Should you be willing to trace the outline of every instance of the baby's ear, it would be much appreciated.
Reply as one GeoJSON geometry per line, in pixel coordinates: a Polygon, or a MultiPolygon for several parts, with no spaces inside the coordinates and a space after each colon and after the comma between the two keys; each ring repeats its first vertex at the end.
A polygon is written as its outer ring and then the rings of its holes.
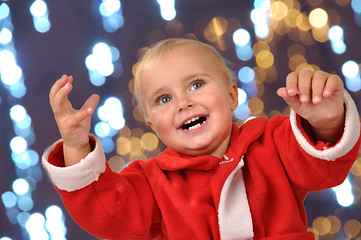
{"type": "Polygon", "coordinates": [[[229,92],[230,102],[231,110],[234,111],[238,106],[238,89],[236,84],[235,83],[231,83],[230,85],[229,83],[229,92]]]}

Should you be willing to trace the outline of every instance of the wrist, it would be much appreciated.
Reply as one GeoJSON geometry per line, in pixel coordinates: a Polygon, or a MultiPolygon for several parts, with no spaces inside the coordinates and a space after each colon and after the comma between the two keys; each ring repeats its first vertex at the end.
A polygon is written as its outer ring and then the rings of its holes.
{"type": "Polygon", "coordinates": [[[81,146],[77,146],[66,144],[66,142],[63,143],[63,148],[65,167],[70,166],[78,163],[89,154],[92,150],[92,148],[89,142],[89,140],[87,143],[81,146]]]}
{"type": "Polygon", "coordinates": [[[344,129],[345,123],[345,110],[343,109],[342,113],[337,116],[338,117],[327,119],[322,120],[324,121],[319,121],[316,123],[309,121],[311,133],[314,140],[317,141],[329,142],[333,144],[334,144],[342,137],[344,129]]]}

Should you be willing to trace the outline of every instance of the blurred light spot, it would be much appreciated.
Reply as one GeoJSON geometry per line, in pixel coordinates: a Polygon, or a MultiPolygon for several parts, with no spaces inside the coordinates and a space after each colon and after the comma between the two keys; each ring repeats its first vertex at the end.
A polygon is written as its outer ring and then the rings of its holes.
{"type": "Polygon", "coordinates": [[[343,41],[340,41],[336,42],[332,42],[331,45],[333,51],[337,54],[343,54],[346,50],[347,49],[346,45],[343,41]]]}
{"type": "Polygon", "coordinates": [[[125,167],[126,163],[126,162],[122,157],[118,156],[112,156],[108,161],[108,163],[112,170],[116,172],[119,172],[125,167]]]}
{"type": "Polygon", "coordinates": [[[143,135],[140,140],[141,140],[141,145],[145,150],[150,151],[154,150],[158,145],[158,137],[154,134],[149,132],[144,134],[143,135]]]}
{"type": "Polygon", "coordinates": [[[228,23],[226,19],[222,17],[215,17],[210,21],[209,26],[209,28],[212,33],[218,36],[222,36],[227,30],[228,26],[228,23]]]}
{"type": "Polygon", "coordinates": [[[116,150],[119,155],[123,156],[130,153],[131,149],[131,143],[128,138],[124,137],[119,137],[116,142],[116,146],[117,146],[116,150]]]}
{"type": "Polygon", "coordinates": [[[29,211],[33,208],[34,204],[34,203],[31,197],[27,196],[21,196],[20,198],[19,196],[18,202],[18,206],[21,211],[29,211]]]}
{"type": "Polygon", "coordinates": [[[248,98],[252,98],[257,96],[258,92],[258,88],[256,84],[253,82],[251,82],[246,85],[246,90],[248,97],[248,98]]]}
{"type": "Polygon", "coordinates": [[[358,77],[350,78],[346,77],[345,80],[346,85],[347,89],[354,92],[359,92],[357,91],[361,90],[361,80],[360,76],[356,76],[358,77]]]}
{"type": "Polygon", "coordinates": [[[0,238],[0,240],[13,240],[11,238],[7,237],[4,237],[0,238]]]}
{"type": "Polygon", "coordinates": [[[109,137],[105,137],[100,139],[101,142],[105,153],[109,153],[113,151],[115,146],[115,145],[111,138],[109,137]]]}
{"type": "Polygon", "coordinates": [[[17,200],[17,196],[12,192],[10,191],[8,191],[6,192],[1,195],[2,201],[4,205],[6,208],[10,208],[16,205],[17,200]]]}
{"type": "Polygon", "coordinates": [[[341,228],[341,222],[339,218],[335,216],[332,215],[332,216],[327,217],[327,218],[331,224],[331,228],[329,232],[331,234],[335,234],[339,232],[341,228]]]}
{"type": "Polygon", "coordinates": [[[48,234],[45,230],[44,228],[45,224],[45,219],[43,215],[39,213],[34,213],[32,214],[31,214],[28,220],[25,225],[25,227],[29,234],[31,240],[47,240],[49,239],[49,235],[48,234]]]}
{"type": "Polygon", "coordinates": [[[30,216],[30,213],[26,212],[20,212],[17,216],[17,220],[19,224],[21,227],[25,227],[25,225],[28,220],[30,216]]]}
{"type": "Polygon", "coordinates": [[[331,188],[335,191],[337,200],[340,205],[344,207],[347,207],[353,204],[354,198],[352,191],[351,184],[347,178],[343,183],[338,186],[331,188]]]}
{"type": "Polygon", "coordinates": [[[23,195],[27,193],[29,190],[29,184],[25,179],[19,178],[17,179],[13,182],[12,187],[14,192],[19,195],[23,195]]]}
{"type": "Polygon", "coordinates": [[[171,21],[172,20],[176,17],[175,2],[174,0],[157,0],[158,4],[159,4],[162,18],[167,21],[171,21]]]}
{"type": "Polygon", "coordinates": [[[113,62],[119,60],[120,56],[120,52],[119,51],[116,47],[112,46],[110,46],[111,58],[113,62]]]}
{"type": "Polygon", "coordinates": [[[254,115],[258,115],[262,113],[264,108],[264,104],[262,100],[261,99],[257,97],[252,97],[254,98],[249,99],[248,104],[248,106],[251,112],[251,115],[256,116],[254,115]]]}
{"type": "Polygon", "coordinates": [[[113,61],[117,61],[119,58],[119,51],[115,47],[111,47],[104,43],[100,42],[94,46],[91,54],[87,56],[85,60],[85,64],[89,71],[90,82],[96,86],[100,86],[105,83],[106,77],[114,73],[115,69],[115,64],[114,66],[113,61]]]}
{"type": "Polygon", "coordinates": [[[251,59],[253,56],[253,51],[251,47],[247,45],[245,46],[240,46],[236,45],[236,54],[239,59],[243,61],[247,61],[251,59]]]}
{"type": "Polygon", "coordinates": [[[30,11],[33,16],[39,18],[43,16],[47,13],[47,5],[44,1],[40,0],[35,0],[30,7],[30,11]]]}
{"type": "Polygon", "coordinates": [[[234,112],[235,117],[241,120],[243,120],[247,119],[250,115],[250,111],[247,105],[245,104],[239,104],[235,111],[234,112]]]}
{"type": "Polygon", "coordinates": [[[121,2],[118,0],[102,0],[104,1],[100,4],[99,9],[100,13],[104,16],[109,16],[120,10],[121,6],[121,2]]]}
{"type": "Polygon", "coordinates": [[[328,218],[323,217],[319,217],[314,220],[312,225],[314,230],[320,235],[322,236],[328,234],[330,232],[331,228],[331,223],[328,218]]]}
{"type": "Polygon", "coordinates": [[[333,26],[329,29],[328,36],[330,40],[331,41],[335,42],[343,40],[343,30],[340,26],[334,25],[336,26],[333,26]]]}
{"type": "Polygon", "coordinates": [[[239,106],[241,104],[245,104],[247,100],[247,95],[245,91],[243,89],[239,88],[238,89],[238,102],[239,106]]]}
{"type": "Polygon", "coordinates": [[[141,153],[143,149],[141,143],[140,138],[136,137],[130,137],[129,140],[131,144],[131,146],[130,153],[132,154],[136,154],[141,153]]]}
{"type": "MultiPolygon", "coordinates": [[[[97,113],[99,118],[103,121],[107,122],[112,129],[119,130],[124,127],[125,123],[125,120],[123,116],[123,108],[121,103],[120,100],[114,97],[110,97],[105,101],[103,105],[99,107],[97,113]]],[[[101,127],[105,127],[101,125],[100,124],[99,129],[100,131],[101,127]]]]}
{"type": "Polygon", "coordinates": [[[1,30],[0,35],[0,43],[5,45],[6,44],[10,43],[12,40],[12,32],[7,28],[5,27],[1,30]]]}
{"type": "Polygon", "coordinates": [[[10,141],[10,147],[13,152],[18,153],[23,153],[27,148],[27,142],[23,137],[17,136],[10,141]]]}
{"type": "Polygon", "coordinates": [[[1,69],[1,78],[3,82],[7,85],[11,85],[15,84],[21,79],[22,75],[22,69],[18,66],[15,64],[6,64],[6,66],[2,66],[1,69]]]}
{"type": "Polygon", "coordinates": [[[255,8],[259,8],[267,10],[270,8],[271,4],[270,0],[255,0],[254,2],[254,6],[255,8]]]}
{"type": "Polygon", "coordinates": [[[60,207],[56,206],[57,205],[54,205],[50,206],[46,209],[45,214],[46,218],[49,219],[62,219],[63,217],[63,213],[60,207]]]}
{"type": "Polygon", "coordinates": [[[255,76],[255,73],[253,69],[247,66],[242,68],[238,71],[238,77],[241,82],[248,83],[254,80],[255,76]]]}
{"type": "Polygon", "coordinates": [[[110,127],[107,123],[103,122],[100,122],[96,124],[94,128],[95,134],[100,137],[105,137],[109,135],[110,131],[110,127]]]}
{"type": "Polygon", "coordinates": [[[33,18],[34,29],[41,33],[44,33],[50,30],[51,24],[48,18],[48,11],[47,4],[42,0],[35,0],[30,7],[30,13],[32,14],[33,18]]]}
{"type": "Polygon", "coordinates": [[[250,35],[248,31],[244,29],[237,29],[233,34],[233,41],[236,45],[243,46],[249,44],[251,39],[250,35]]]}
{"type": "Polygon", "coordinates": [[[3,19],[9,16],[10,12],[10,8],[9,7],[6,3],[2,3],[0,6],[0,19],[3,19]]]}
{"type": "Polygon", "coordinates": [[[309,15],[309,21],[312,26],[318,28],[320,28],[326,25],[328,21],[328,16],[327,12],[323,9],[319,8],[315,8],[317,9],[312,10],[309,15]]]}
{"type": "Polygon", "coordinates": [[[319,28],[313,28],[312,31],[312,35],[315,40],[322,43],[327,41],[328,39],[328,33],[329,29],[328,25],[325,25],[319,28]]]}
{"type": "Polygon", "coordinates": [[[21,98],[25,96],[26,92],[26,88],[24,84],[22,82],[18,81],[18,82],[12,85],[11,84],[10,93],[11,95],[16,98],[21,98]]]}
{"type": "Polygon", "coordinates": [[[259,25],[255,26],[255,33],[258,37],[262,39],[266,39],[270,34],[269,28],[266,26],[262,25],[259,25]]]}
{"type": "Polygon", "coordinates": [[[100,86],[104,84],[106,80],[106,78],[103,74],[102,76],[98,71],[89,71],[89,78],[91,83],[96,86],[100,86]]]}
{"type": "Polygon", "coordinates": [[[268,18],[268,12],[270,5],[270,1],[262,1],[262,3],[256,3],[255,1],[255,6],[260,6],[262,7],[257,7],[251,11],[250,18],[254,25],[254,29],[256,36],[262,39],[264,39],[268,37],[270,32],[268,27],[269,23],[268,18]]]}
{"type": "Polygon", "coordinates": [[[40,18],[38,18],[34,20],[34,26],[37,31],[41,33],[44,33],[50,30],[51,24],[49,20],[47,19],[49,18],[42,17],[40,18]]]}
{"type": "Polygon", "coordinates": [[[274,58],[273,54],[269,51],[265,50],[261,50],[256,56],[256,59],[257,65],[264,68],[268,68],[272,66],[274,62],[274,58]]]}
{"type": "Polygon", "coordinates": [[[303,31],[307,31],[311,28],[309,20],[306,14],[304,13],[302,13],[298,15],[296,19],[296,24],[299,29],[303,31]]]}
{"type": "Polygon", "coordinates": [[[271,4],[270,11],[271,14],[273,19],[279,20],[283,19],[287,16],[288,10],[286,4],[280,1],[276,1],[271,4]]]}
{"type": "Polygon", "coordinates": [[[342,65],[342,72],[345,77],[352,78],[358,77],[360,73],[358,64],[354,61],[351,60],[346,62],[342,65]]]}
{"type": "Polygon", "coordinates": [[[361,229],[361,224],[358,220],[354,219],[350,219],[352,220],[347,221],[344,226],[344,231],[346,235],[349,239],[357,237],[361,229]]]}
{"type": "Polygon", "coordinates": [[[13,121],[18,122],[24,120],[27,115],[26,110],[23,106],[19,105],[14,105],[10,110],[10,116],[13,121]]]}
{"type": "Polygon", "coordinates": [[[290,9],[288,12],[287,17],[286,15],[285,21],[286,25],[293,28],[297,26],[297,21],[296,23],[297,18],[300,13],[299,10],[295,9],[290,9]]]}
{"type": "Polygon", "coordinates": [[[354,12],[355,10],[355,12],[360,14],[361,12],[361,0],[352,0],[351,3],[351,5],[354,12]]]}
{"type": "Polygon", "coordinates": [[[23,119],[20,121],[15,122],[15,125],[22,130],[29,128],[31,125],[31,120],[30,116],[26,114],[24,118],[25,119],[23,119]]]}

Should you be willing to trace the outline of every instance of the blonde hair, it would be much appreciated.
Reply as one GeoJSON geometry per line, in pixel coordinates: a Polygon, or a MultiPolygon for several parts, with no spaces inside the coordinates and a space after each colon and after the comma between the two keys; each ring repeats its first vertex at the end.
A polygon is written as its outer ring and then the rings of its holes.
{"type": "Polygon", "coordinates": [[[215,57],[220,64],[220,67],[228,79],[230,83],[235,82],[236,76],[232,70],[227,66],[226,61],[215,48],[210,45],[201,42],[196,40],[191,39],[175,38],[171,38],[169,39],[163,40],[150,47],[142,56],[137,63],[133,66],[134,84],[134,95],[139,107],[145,118],[147,118],[147,114],[141,99],[140,92],[140,76],[142,72],[149,68],[152,63],[156,58],[160,57],[169,50],[179,46],[190,45],[198,46],[204,49],[215,57]]]}

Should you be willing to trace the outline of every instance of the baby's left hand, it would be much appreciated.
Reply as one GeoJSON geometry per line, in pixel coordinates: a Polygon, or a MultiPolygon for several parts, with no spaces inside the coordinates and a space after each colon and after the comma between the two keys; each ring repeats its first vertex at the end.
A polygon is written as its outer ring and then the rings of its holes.
{"type": "Polygon", "coordinates": [[[316,132],[316,137],[322,139],[314,139],[317,140],[329,140],[328,137],[336,137],[335,134],[343,130],[344,120],[344,88],[342,80],[338,76],[321,71],[316,71],[304,70],[299,73],[295,72],[291,72],[286,79],[286,87],[278,89],[277,94],[285,100],[294,111],[309,122],[316,132]]]}

